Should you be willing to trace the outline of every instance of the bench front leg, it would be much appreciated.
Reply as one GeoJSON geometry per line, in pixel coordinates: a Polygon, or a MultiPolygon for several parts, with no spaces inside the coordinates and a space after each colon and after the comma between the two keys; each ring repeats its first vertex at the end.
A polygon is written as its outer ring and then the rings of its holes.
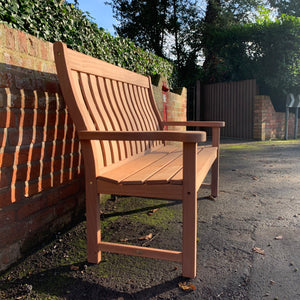
{"type": "Polygon", "coordinates": [[[183,210],[183,230],[182,269],[182,276],[190,278],[196,278],[196,267],[197,245],[197,194],[196,185],[197,147],[197,143],[184,143],[183,146],[183,200],[182,204],[183,210]]]}

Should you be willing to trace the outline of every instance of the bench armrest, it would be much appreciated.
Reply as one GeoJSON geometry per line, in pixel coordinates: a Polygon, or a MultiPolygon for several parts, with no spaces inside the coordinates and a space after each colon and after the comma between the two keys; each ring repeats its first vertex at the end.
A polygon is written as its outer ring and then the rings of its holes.
{"type": "Polygon", "coordinates": [[[122,131],[88,131],[84,130],[78,132],[78,136],[80,140],[120,140],[124,141],[147,140],[175,141],[188,143],[192,143],[205,142],[206,140],[206,132],[202,131],[193,132],[187,131],[189,132],[171,131],[140,131],[136,132],[122,131]]]}
{"type": "Polygon", "coordinates": [[[200,127],[207,127],[218,128],[226,126],[224,121],[165,121],[161,123],[163,123],[163,126],[181,126],[200,127]]]}

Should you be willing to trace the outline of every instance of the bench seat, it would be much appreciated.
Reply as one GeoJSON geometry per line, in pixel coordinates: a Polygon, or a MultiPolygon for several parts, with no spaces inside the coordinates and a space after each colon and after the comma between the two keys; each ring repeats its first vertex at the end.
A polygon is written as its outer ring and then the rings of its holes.
{"type": "MultiPolygon", "coordinates": [[[[183,185],[183,179],[182,150],[180,150],[176,147],[170,146],[160,147],[160,148],[134,160],[126,163],[122,165],[118,168],[110,171],[105,172],[98,177],[100,181],[126,185],[139,184],[170,184],[183,185]]],[[[202,173],[206,175],[212,164],[215,160],[217,156],[217,147],[198,147],[197,152],[198,159],[197,160],[197,173],[200,177],[202,173]]]]}

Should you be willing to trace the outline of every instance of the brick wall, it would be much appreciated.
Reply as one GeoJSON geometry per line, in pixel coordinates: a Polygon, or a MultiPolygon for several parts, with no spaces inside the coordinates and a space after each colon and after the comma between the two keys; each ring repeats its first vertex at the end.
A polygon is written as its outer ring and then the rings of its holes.
{"type": "MultiPolygon", "coordinates": [[[[84,209],[84,192],[83,163],[80,151],[80,145],[76,136],[74,126],[63,101],[58,82],[51,43],[40,40],[32,36],[0,24],[0,177],[0,272],[18,259],[29,249],[53,233],[61,229],[83,215],[84,209]]],[[[170,115],[170,119],[177,117],[181,120],[185,120],[186,95],[181,96],[168,93],[168,112],[173,111],[170,115]]],[[[153,87],[159,108],[162,114],[161,79],[159,84],[153,87]]]]}
{"type": "MultiPolygon", "coordinates": [[[[283,139],[285,134],[285,112],[276,112],[269,96],[260,95],[255,97],[254,105],[254,109],[253,138],[260,140],[279,139],[283,139]]],[[[293,109],[290,109],[288,128],[288,138],[293,140],[294,136],[295,113],[293,109]]],[[[298,137],[300,137],[300,122],[298,122],[298,137]]]]}
{"type": "MultiPolygon", "coordinates": [[[[167,121],[186,121],[187,97],[187,88],[179,88],[174,92],[167,91],[166,96],[166,103],[167,117],[167,121]]],[[[162,90],[163,82],[167,81],[162,77],[160,77],[157,83],[153,84],[153,92],[159,109],[161,113],[163,119],[163,107],[162,90]]],[[[172,130],[185,130],[185,127],[174,127],[168,129],[172,130]]]]}
{"type": "Polygon", "coordinates": [[[45,42],[15,29],[0,25],[0,174],[0,270],[4,269],[13,262],[20,258],[23,252],[50,234],[60,229],[71,222],[84,212],[82,157],[80,153],[80,148],[73,124],[68,114],[61,95],[57,79],[51,43],[45,42]]]}

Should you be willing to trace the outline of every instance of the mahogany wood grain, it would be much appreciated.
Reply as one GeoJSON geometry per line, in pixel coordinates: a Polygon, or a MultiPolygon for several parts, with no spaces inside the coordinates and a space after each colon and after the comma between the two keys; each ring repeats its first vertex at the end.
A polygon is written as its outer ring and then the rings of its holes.
{"type": "Polygon", "coordinates": [[[196,277],[197,205],[197,192],[210,169],[212,170],[211,191],[213,196],[218,195],[219,175],[219,150],[220,128],[224,126],[223,121],[163,122],[155,101],[150,78],[124,69],[71,50],[63,43],[57,41],[54,45],[55,60],[60,84],[66,104],[76,128],[81,145],[85,168],[85,173],[88,261],[94,263],[100,263],[102,251],[182,262],[183,276],[192,278],[196,277]],[[182,252],[106,242],[101,241],[101,232],[99,198],[100,194],[115,194],[127,196],[148,197],[160,199],[181,200],[183,208],[183,241],[182,252]],[[163,131],[165,125],[172,126],[212,127],[212,146],[197,147],[198,143],[206,141],[206,131],[163,131]],[[165,141],[181,142],[182,147],[166,146],[165,141]]]}

